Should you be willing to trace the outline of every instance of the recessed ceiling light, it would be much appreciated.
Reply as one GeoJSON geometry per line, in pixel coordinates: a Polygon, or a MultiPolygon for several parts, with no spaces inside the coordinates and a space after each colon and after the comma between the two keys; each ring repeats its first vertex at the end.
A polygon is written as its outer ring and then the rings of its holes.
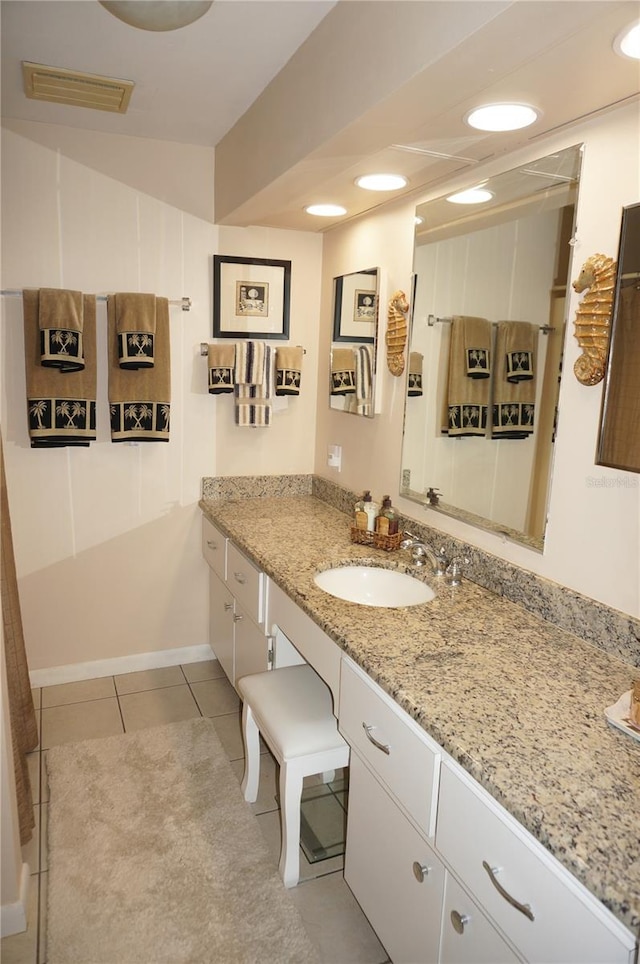
{"type": "Polygon", "coordinates": [[[380,191],[385,191],[396,190],[405,187],[409,180],[403,176],[394,174],[372,174],[362,176],[357,178],[355,183],[360,187],[367,190],[380,191]]]}
{"type": "Polygon", "coordinates": [[[619,55],[634,59],[640,59],[640,19],[624,29],[614,40],[614,49],[619,55]]]}
{"type": "Polygon", "coordinates": [[[485,131],[496,132],[517,130],[528,126],[537,120],[539,115],[537,110],[527,105],[510,103],[506,104],[491,104],[474,109],[465,116],[466,123],[477,129],[485,131]]]}
{"type": "Polygon", "coordinates": [[[446,200],[452,203],[463,204],[469,204],[484,203],[490,200],[494,196],[492,192],[482,187],[478,187],[455,193],[447,197],[446,200]]]}
{"type": "Polygon", "coordinates": [[[316,216],[325,217],[340,216],[347,213],[346,208],[340,205],[334,204],[313,204],[306,207],[305,208],[306,213],[316,216]]]}

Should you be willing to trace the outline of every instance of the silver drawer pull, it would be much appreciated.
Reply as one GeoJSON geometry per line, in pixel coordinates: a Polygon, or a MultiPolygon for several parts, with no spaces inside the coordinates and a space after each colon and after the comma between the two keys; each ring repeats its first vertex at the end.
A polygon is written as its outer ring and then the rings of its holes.
{"type": "Polygon", "coordinates": [[[461,915],[457,910],[453,910],[450,915],[451,922],[456,932],[461,935],[463,934],[465,926],[470,920],[470,915],[461,915]]]}
{"type": "Polygon", "coordinates": [[[216,550],[219,548],[217,543],[210,540],[207,541],[207,546],[212,550],[216,550]]]}
{"type": "Polygon", "coordinates": [[[224,604],[224,611],[227,612],[232,610],[233,608],[233,603],[227,602],[225,603],[224,604]]]}
{"type": "Polygon", "coordinates": [[[238,583],[243,584],[247,583],[246,582],[246,576],[241,572],[234,572],[234,577],[238,583]]]}
{"type": "Polygon", "coordinates": [[[428,876],[430,868],[426,865],[420,864],[420,861],[414,861],[412,867],[414,876],[419,883],[423,883],[426,877],[428,876]]]}
{"type": "Polygon", "coordinates": [[[372,736],[371,731],[376,727],[366,724],[363,720],[362,725],[369,740],[374,745],[383,752],[389,755],[391,749],[390,745],[386,745],[381,743],[372,736]]]}
{"type": "Polygon", "coordinates": [[[483,860],[482,865],[486,871],[492,883],[503,898],[516,909],[530,920],[534,922],[534,915],[531,909],[530,905],[521,903],[514,899],[501,885],[496,878],[499,869],[490,867],[487,861],[483,860]]]}
{"type": "Polygon", "coordinates": [[[234,622],[242,621],[243,617],[241,614],[234,614],[233,619],[234,622]]]}

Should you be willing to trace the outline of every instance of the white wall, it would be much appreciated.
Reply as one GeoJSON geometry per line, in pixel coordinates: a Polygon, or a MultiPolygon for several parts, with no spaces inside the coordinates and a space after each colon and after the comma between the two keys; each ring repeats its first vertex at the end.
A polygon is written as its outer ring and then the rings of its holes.
{"type": "Polygon", "coordinates": [[[637,105],[632,105],[552,138],[542,139],[527,148],[440,186],[438,190],[383,208],[380,213],[333,230],[325,236],[322,296],[321,362],[315,471],[357,491],[368,488],[377,496],[390,492],[403,513],[631,615],[640,615],[640,476],[594,465],[603,385],[587,388],[578,383],[571,370],[580,350],[573,334],[573,321],[580,297],[572,291],[569,303],[563,377],[559,405],[559,421],[545,552],[541,554],[518,545],[397,497],[400,480],[405,381],[382,370],[383,414],[371,420],[330,411],[323,387],[328,383],[329,336],[327,328],[331,310],[332,277],[376,264],[381,265],[385,282],[381,300],[381,333],[386,329],[386,304],[393,288],[410,291],[413,254],[414,205],[467,186],[470,182],[520,165],[558,149],[584,142],[585,149],[577,211],[577,237],[572,278],[576,277],[582,264],[592,253],[617,254],[622,207],[640,199],[640,127],[637,105]],[[327,444],[339,444],[343,446],[342,472],[327,467],[327,444]]]}
{"type": "Polygon", "coordinates": [[[169,444],[115,445],[110,442],[107,400],[105,304],[98,302],[98,440],[87,449],[31,450],[27,436],[22,310],[19,298],[3,297],[1,423],[27,654],[31,670],[208,644],[208,594],[206,568],[201,556],[198,500],[203,475],[313,471],[318,310],[321,238],[297,232],[220,228],[168,205],[14,133],[3,132],[2,288],[67,287],[97,294],[125,290],[153,291],[173,299],[188,295],[194,304],[190,313],[171,307],[172,396],[171,437],[169,444]],[[206,361],[200,354],[200,343],[212,340],[212,255],[217,252],[292,259],[291,341],[307,347],[301,399],[292,400],[268,430],[235,428],[231,398],[208,395],[206,361]],[[291,436],[302,440],[292,447],[291,436]]]}

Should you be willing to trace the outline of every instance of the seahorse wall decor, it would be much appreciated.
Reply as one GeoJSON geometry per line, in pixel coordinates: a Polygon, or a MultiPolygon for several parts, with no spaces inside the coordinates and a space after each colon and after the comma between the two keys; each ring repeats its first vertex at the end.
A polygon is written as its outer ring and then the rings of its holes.
{"type": "Polygon", "coordinates": [[[403,374],[405,362],[404,352],[407,336],[407,326],[406,315],[409,309],[409,305],[405,293],[399,289],[393,294],[388,307],[388,321],[386,335],[387,357],[387,365],[390,372],[397,377],[403,374]]]}
{"type": "Polygon", "coordinates": [[[579,293],[589,289],[577,307],[575,321],[575,336],[582,351],[574,365],[574,372],[578,381],[587,386],[594,386],[604,378],[616,275],[616,262],[610,257],[600,254],[594,254],[584,264],[578,277],[573,283],[574,290],[579,293]]]}

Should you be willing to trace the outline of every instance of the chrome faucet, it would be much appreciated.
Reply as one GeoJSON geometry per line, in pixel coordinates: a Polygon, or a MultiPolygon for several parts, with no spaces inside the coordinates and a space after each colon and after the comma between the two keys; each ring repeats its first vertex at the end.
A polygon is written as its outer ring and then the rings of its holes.
{"type": "Polygon", "coordinates": [[[400,548],[406,548],[411,550],[412,560],[414,566],[419,567],[425,566],[427,558],[432,566],[435,575],[440,576],[445,574],[449,563],[442,546],[436,553],[427,545],[422,541],[418,539],[409,532],[405,532],[405,539],[400,543],[400,548]]]}

